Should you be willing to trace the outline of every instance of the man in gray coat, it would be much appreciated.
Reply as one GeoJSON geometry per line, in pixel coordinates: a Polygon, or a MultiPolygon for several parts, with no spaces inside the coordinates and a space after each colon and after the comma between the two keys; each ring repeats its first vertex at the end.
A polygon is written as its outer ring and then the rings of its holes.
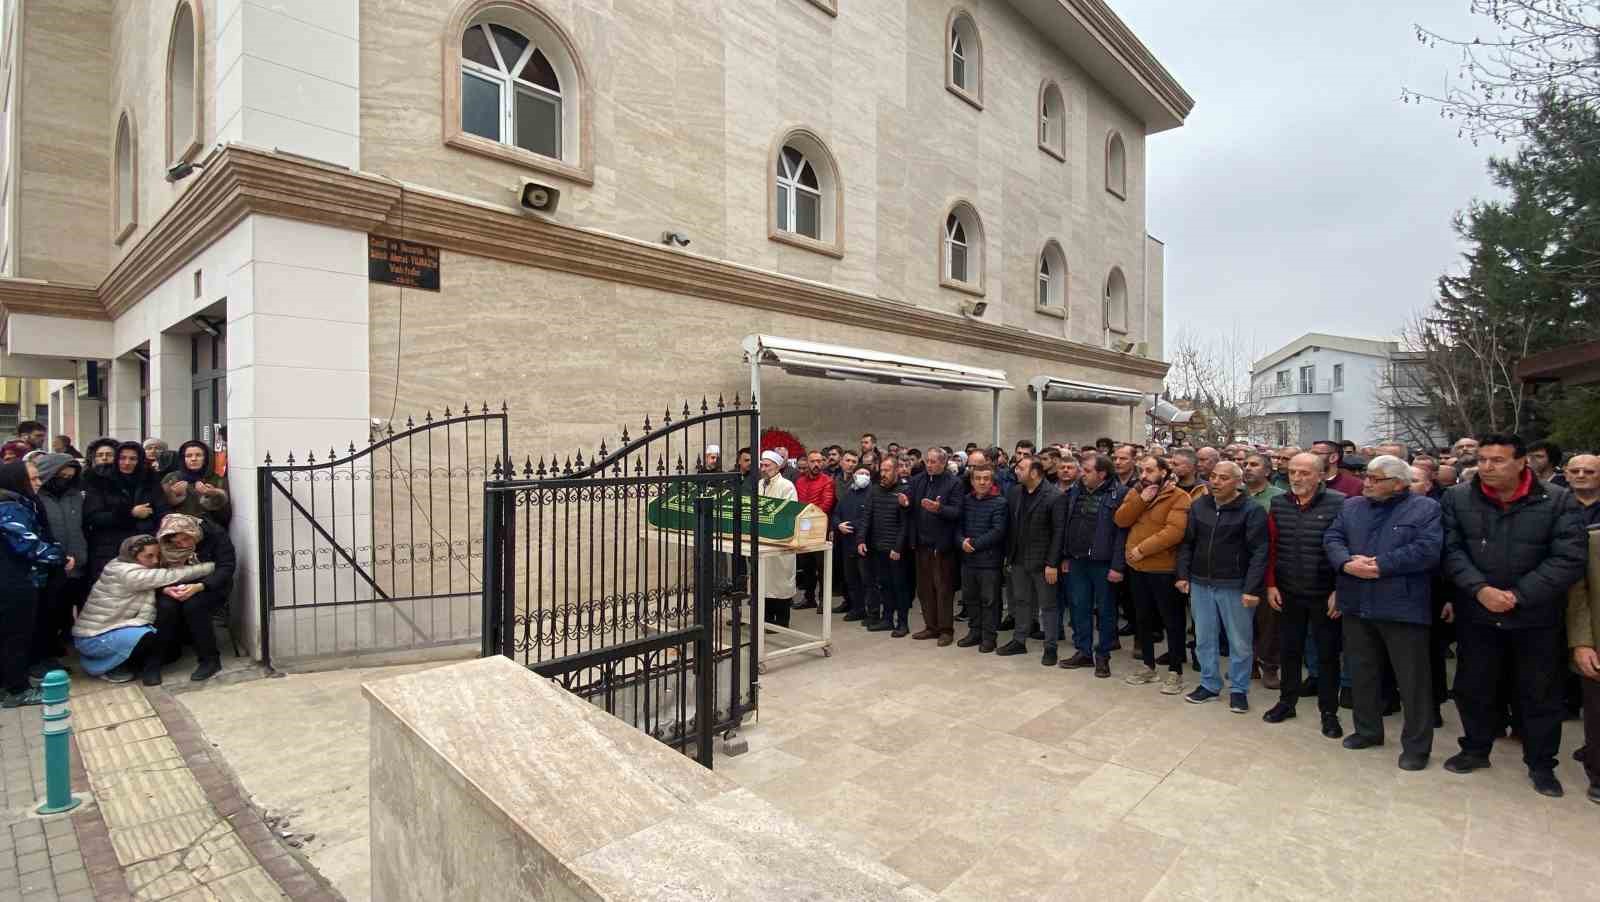
{"type": "Polygon", "coordinates": [[[89,553],[83,526],[84,492],[80,476],[81,464],[67,454],[50,453],[37,456],[35,464],[41,478],[41,485],[36,497],[47,521],[53,540],[62,544],[70,564],[65,569],[53,569],[41,597],[41,608],[36,618],[30,658],[37,663],[30,669],[30,678],[42,679],[47,672],[60,666],[57,658],[69,636],[74,607],[81,606],[90,588],[90,580],[86,578],[89,553]]]}

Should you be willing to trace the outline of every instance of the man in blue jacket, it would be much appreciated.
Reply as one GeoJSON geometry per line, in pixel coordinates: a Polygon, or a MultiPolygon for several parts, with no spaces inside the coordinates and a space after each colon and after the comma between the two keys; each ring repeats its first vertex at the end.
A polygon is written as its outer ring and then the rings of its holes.
{"type": "Polygon", "coordinates": [[[1059,665],[1070,670],[1093,665],[1096,678],[1110,678],[1110,654],[1117,641],[1117,614],[1113,586],[1123,580],[1126,531],[1117,527],[1113,518],[1128,489],[1115,476],[1111,459],[1097,454],[1084,468],[1081,477],[1067,492],[1063,553],[1066,590],[1071,607],[1070,620],[1076,653],[1059,665]],[[1098,618],[1098,643],[1094,642],[1094,619],[1098,618]]]}
{"type": "Polygon", "coordinates": [[[978,646],[982,654],[996,651],[999,621],[1001,570],[1006,548],[1006,537],[1009,520],[1007,502],[994,481],[994,472],[987,464],[969,468],[971,491],[963,500],[957,537],[963,560],[961,569],[963,582],[962,595],[971,616],[968,633],[955,644],[964,648],[978,646]]]}
{"type": "Polygon", "coordinates": [[[840,549],[839,564],[844,571],[846,613],[843,620],[853,622],[877,620],[877,611],[868,609],[868,600],[873,594],[868,592],[864,563],[856,551],[860,543],[861,524],[872,481],[870,467],[857,465],[857,459],[853,451],[843,454],[842,465],[848,464],[849,469],[841,474],[844,478],[839,484],[834,507],[828,516],[836,538],[836,547],[840,549]]]}
{"type": "Polygon", "coordinates": [[[1348,499],[1323,538],[1329,561],[1338,575],[1330,616],[1343,619],[1344,664],[1353,677],[1353,732],[1342,741],[1345,748],[1355,750],[1384,745],[1382,686],[1384,656],[1391,662],[1404,713],[1400,769],[1413,771],[1425,769],[1432,751],[1433,727],[1430,650],[1432,572],[1439,564],[1444,535],[1439,504],[1409,491],[1410,467],[1396,456],[1382,455],[1369,462],[1364,474],[1362,496],[1348,499]]]}

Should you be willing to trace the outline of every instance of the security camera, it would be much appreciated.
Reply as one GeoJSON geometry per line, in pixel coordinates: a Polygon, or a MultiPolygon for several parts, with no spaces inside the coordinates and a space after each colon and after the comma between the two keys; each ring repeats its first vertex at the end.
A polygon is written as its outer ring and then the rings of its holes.
{"type": "Polygon", "coordinates": [[[205,169],[203,164],[186,161],[180,161],[167,169],[165,178],[169,182],[176,182],[187,177],[196,171],[205,169]]]}
{"type": "Polygon", "coordinates": [[[519,186],[516,190],[520,207],[525,210],[546,215],[554,215],[559,204],[560,190],[525,178],[520,180],[519,186]]]}
{"type": "Polygon", "coordinates": [[[686,235],[682,233],[674,231],[663,231],[661,238],[661,242],[669,246],[686,247],[690,245],[691,239],[686,235]]]}
{"type": "Polygon", "coordinates": [[[987,307],[987,302],[982,300],[962,300],[962,307],[963,314],[969,317],[976,318],[982,317],[986,311],[987,307]]]}

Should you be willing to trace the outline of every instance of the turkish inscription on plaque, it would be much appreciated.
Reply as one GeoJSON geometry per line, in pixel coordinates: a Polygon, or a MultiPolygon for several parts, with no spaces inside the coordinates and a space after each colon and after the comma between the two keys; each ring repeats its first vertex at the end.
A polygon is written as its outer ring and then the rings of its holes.
{"type": "Polygon", "coordinates": [[[369,280],[412,288],[435,291],[440,291],[440,251],[438,247],[399,239],[369,234],[369,280]]]}

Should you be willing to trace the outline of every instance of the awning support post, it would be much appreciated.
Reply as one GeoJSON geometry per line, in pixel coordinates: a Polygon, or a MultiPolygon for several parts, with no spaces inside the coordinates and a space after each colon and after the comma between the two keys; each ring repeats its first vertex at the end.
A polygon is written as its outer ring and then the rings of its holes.
{"type": "MultiPolygon", "coordinates": [[[[746,352],[750,363],[750,401],[752,406],[757,405],[761,390],[760,379],[760,356],[759,351],[752,353],[746,352]]],[[[752,447],[756,449],[756,453],[759,454],[760,435],[752,437],[752,447]]]]}
{"type": "Polygon", "coordinates": [[[1036,450],[1044,448],[1043,437],[1043,415],[1044,391],[1034,389],[1035,425],[1034,441],[1036,450]]]}
{"type": "Polygon", "coordinates": [[[992,442],[991,447],[999,447],[999,424],[1000,390],[995,388],[992,393],[992,442]]]}

